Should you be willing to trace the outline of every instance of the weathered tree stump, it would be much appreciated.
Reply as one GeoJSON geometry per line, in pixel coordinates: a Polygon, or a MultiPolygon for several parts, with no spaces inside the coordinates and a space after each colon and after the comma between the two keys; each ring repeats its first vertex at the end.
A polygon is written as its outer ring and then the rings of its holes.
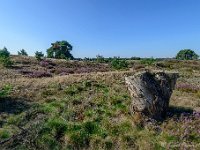
{"type": "Polygon", "coordinates": [[[140,72],[136,74],[133,76],[125,77],[125,81],[131,94],[132,99],[131,112],[134,113],[140,113],[150,118],[156,119],[156,120],[164,118],[169,107],[169,101],[176,83],[176,81],[178,77],[178,73],[165,72],[161,71],[155,71],[151,72],[143,71],[145,72],[140,72]]]}

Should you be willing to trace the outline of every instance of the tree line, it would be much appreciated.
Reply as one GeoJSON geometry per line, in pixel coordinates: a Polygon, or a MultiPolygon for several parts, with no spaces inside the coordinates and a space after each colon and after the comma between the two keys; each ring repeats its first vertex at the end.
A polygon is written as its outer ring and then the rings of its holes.
{"type": "MultiPolygon", "coordinates": [[[[118,57],[113,57],[105,58],[101,55],[97,55],[96,58],[83,58],[85,59],[79,58],[74,58],[71,52],[73,48],[73,47],[69,42],[62,40],[64,41],[57,41],[53,43],[51,43],[51,46],[46,50],[47,54],[46,56],[47,58],[62,59],[78,60],[91,61],[96,61],[100,63],[105,63],[112,62],[117,65],[116,66],[117,68],[118,64],[120,66],[126,66],[126,62],[123,60],[146,60],[139,57],[122,58],[118,57]]],[[[184,50],[180,50],[175,57],[175,59],[182,60],[194,60],[199,58],[199,56],[194,50],[188,49],[182,49],[184,50]]],[[[12,65],[12,61],[10,59],[10,53],[5,46],[3,49],[0,49],[0,63],[5,67],[11,66],[12,65]]],[[[35,54],[36,59],[40,61],[44,56],[43,52],[41,51],[36,51],[35,54]]],[[[18,55],[23,56],[28,56],[28,54],[25,49],[20,49],[22,50],[18,51],[18,55]]],[[[154,61],[153,58],[147,58],[149,59],[148,62],[152,62],[154,61]]]]}

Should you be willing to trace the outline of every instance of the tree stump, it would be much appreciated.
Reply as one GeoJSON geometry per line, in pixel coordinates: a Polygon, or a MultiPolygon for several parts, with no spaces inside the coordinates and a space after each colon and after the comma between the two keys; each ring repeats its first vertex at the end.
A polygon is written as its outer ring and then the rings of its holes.
{"type": "Polygon", "coordinates": [[[139,113],[146,116],[157,120],[162,119],[164,118],[169,107],[169,101],[176,83],[176,81],[178,77],[178,73],[165,72],[161,71],[155,71],[151,72],[145,71],[144,72],[140,72],[136,74],[133,76],[125,77],[125,81],[131,94],[132,99],[131,110],[132,113],[139,113]]]}

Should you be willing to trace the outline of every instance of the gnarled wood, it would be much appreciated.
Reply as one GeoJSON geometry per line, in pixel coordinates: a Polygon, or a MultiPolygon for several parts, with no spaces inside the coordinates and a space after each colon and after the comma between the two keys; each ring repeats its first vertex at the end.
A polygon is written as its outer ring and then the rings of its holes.
{"type": "Polygon", "coordinates": [[[131,110],[134,114],[134,112],[139,112],[151,118],[158,119],[160,119],[164,117],[169,106],[169,101],[174,88],[178,77],[178,73],[165,72],[161,71],[148,72],[144,71],[145,72],[140,72],[136,74],[133,76],[125,77],[125,81],[131,94],[132,99],[132,103],[131,110]]]}

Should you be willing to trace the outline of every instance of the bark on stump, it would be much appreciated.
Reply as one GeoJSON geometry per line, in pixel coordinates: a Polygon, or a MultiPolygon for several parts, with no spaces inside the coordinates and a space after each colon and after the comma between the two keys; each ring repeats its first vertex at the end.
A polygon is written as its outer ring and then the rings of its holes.
{"type": "Polygon", "coordinates": [[[176,83],[176,81],[178,77],[178,73],[174,73],[168,72],[158,71],[148,72],[144,71],[146,72],[140,72],[136,74],[133,76],[125,77],[125,81],[131,94],[132,99],[131,112],[134,113],[139,113],[148,117],[151,118],[158,120],[164,118],[169,107],[169,101],[176,83]]]}

